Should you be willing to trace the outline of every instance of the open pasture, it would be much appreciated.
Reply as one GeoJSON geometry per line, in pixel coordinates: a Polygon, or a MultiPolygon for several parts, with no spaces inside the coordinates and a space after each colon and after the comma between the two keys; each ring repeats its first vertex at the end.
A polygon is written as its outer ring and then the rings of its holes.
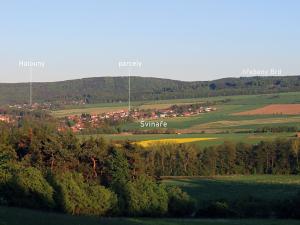
{"type": "Polygon", "coordinates": [[[249,196],[255,197],[266,200],[286,199],[295,195],[300,191],[300,176],[292,175],[235,175],[233,176],[198,177],[169,177],[162,182],[168,185],[174,185],[179,186],[186,191],[192,196],[197,199],[199,203],[207,201],[224,199],[230,201],[243,198],[249,196]]]}
{"type": "Polygon", "coordinates": [[[198,125],[193,126],[189,129],[194,130],[201,130],[214,129],[218,129],[224,127],[228,128],[252,125],[267,125],[278,124],[295,123],[299,123],[300,121],[300,117],[278,117],[280,118],[272,117],[274,118],[269,118],[242,120],[222,120],[214,122],[205,123],[198,125]]]}

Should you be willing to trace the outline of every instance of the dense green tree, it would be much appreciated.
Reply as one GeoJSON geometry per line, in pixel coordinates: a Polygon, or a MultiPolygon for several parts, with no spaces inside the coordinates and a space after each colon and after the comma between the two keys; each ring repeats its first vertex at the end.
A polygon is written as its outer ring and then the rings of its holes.
{"type": "Polygon", "coordinates": [[[125,187],[126,199],[126,203],[127,207],[126,210],[128,215],[135,216],[160,216],[166,214],[168,209],[168,195],[166,190],[164,186],[156,184],[151,178],[145,176],[141,176],[133,181],[128,182],[125,187]]]}
{"type": "Polygon", "coordinates": [[[82,165],[81,170],[86,171],[84,172],[85,176],[92,178],[97,178],[100,173],[100,176],[103,172],[105,164],[104,158],[105,158],[107,154],[107,150],[108,146],[106,142],[103,138],[92,138],[92,137],[87,140],[83,141],[83,142],[80,147],[80,149],[79,158],[82,165]]]}
{"type": "Polygon", "coordinates": [[[9,193],[7,193],[8,201],[11,205],[35,208],[53,208],[55,204],[53,198],[54,191],[42,174],[38,169],[31,167],[21,168],[14,173],[12,178],[9,184],[9,193]]]}
{"type": "Polygon", "coordinates": [[[60,175],[55,175],[52,179],[52,183],[55,188],[56,193],[55,195],[55,199],[60,208],[65,212],[75,215],[109,215],[113,211],[117,204],[117,199],[114,193],[113,193],[104,187],[93,183],[86,183],[84,180],[82,175],[74,173],[65,173],[60,175]]]}
{"type": "Polygon", "coordinates": [[[217,170],[217,162],[219,155],[219,153],[216,147],[214,146],[210,146],[212,147],[205,148],[201,154],[200,157],[201,162],[200,167],[201,175],[215,175],[218,173],[217,170]]]}
{"type": "Polygon", "coordinates": [[[107,183],[111,188],[117,192],[118,192],[117,189],[131,180],[129,165],[123,151],[112,147],[109,152],[108,159],[107,157],[106,164],[106,169],[107,183]]]}
{"type": "Polygon", "coordinates": [[[191,198],[187,193],[182,191],[179,187],[170,187],[167,189],[168,195],[168,211],[169,215],[176,217],[189,216],[190,216],[194,213],[195,209],[195,201],[191,199],[191,198]]]}
{"type": "Polygon", "coordinates": [[[238,143],[236,146],[236,153],[235,172],[239,174],[250,174],[254,172],[255,170],[255,160],[252,153],[252,145],[245,143],[238,143]]]}

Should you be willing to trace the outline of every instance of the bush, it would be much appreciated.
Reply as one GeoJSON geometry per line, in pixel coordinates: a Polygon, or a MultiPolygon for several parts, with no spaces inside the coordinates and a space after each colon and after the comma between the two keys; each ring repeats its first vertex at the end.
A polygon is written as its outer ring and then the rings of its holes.
{"type": "Polygon", "coordinates": [[[7,198],[10,204],[17,206],[35,208],[54,208],[53,192],[53,188],[51,187],[38,169],[31,167],[27,168],[19,169],[13,176],[8,184],[10,193],[6,193],[7,198]]]}
{"type": "Polygon", "coordinates": [[[75,215],[96,215],[98,216],[107,215],[115,208],[117,204],[117,200],[116,195],[107,189],[102,186],[95,184],[88,184],[84,182],[82,175],[73,173],[67,173],[62,175],[54,177],[52,181],[56,191],[55,199],[62,211],[75,215]]]}
{"type": "Polygon", "coordinates": [[[10,196],[9,192],[10,192],[9,184],[13,176],[9,171],[2,169],[0,169],[0,194],[1,192],[0,201],[0,205],[7,205],[8,203],[8,197],[10,196]]]}
{"type": "Polygon", "coordinates": [[[91,186],[87,186],[86,189],[86,193],[89,197],[89,205],[87,214],[92,215],[107,215],[115,211],[117,206],[117,198],[115,194],[108,189],[102,186],[98,185],[95,185],[91,186]]]}
{"type": "Polygon", "coordinates": [[[227,202],[223,201],[215,201],[217,202],[212,202],[206,207],[199,209],[198,213],[197,211],[197,216],[207,218],[226,218],[233,217],[235,216],[235,212],[231,209],[227,202]]]}
{"type": "Polygon", "coordinates": [[[8,145],[0,144],[0,168],[4,168],[9,164],[16,161],[17,157],[17,155],[15,151],[12,147],[8,145]]]}
{"type": "Polygon", "coordinates": [[[171,187],[167,189],[168,193],[168,199],[169,197],[168,206],[168,211],[170,215],[176,217],[189,216],[193,214],[195,210],[195,201],[193,201],[187,193],[182,191],[179,187],[171,187]]]}
{"type": "Polygon", "coordinates": [[[158,216],[166,214],[168,209],[168,195],[164,186],[156,184],[153,180],[145,176],[141,176],[134,181],[128,182],[125,187],[125,191],[127,210],[127,214],[133,216],[158,216]]]}
{"type": "Polygon", "coordinates": [[[1,192],[0,200],[0,204],[3,205],[7,205],[9,202],[9,197],[13,196],[13,193],[11,192],[10,183],[12,182],[13,174],[18,170],[19,166],[16,162],[17,156],[15,150],[10,146],[2,144],[0,144],[0,194],[1,192]]]}

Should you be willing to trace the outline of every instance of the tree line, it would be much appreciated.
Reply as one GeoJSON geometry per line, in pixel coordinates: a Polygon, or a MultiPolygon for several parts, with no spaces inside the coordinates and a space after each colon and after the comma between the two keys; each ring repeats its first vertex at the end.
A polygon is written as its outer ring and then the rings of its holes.
{"type": "Polygon", "coordinates": [[[200,149],[193,145],[180,144],[178,145],[172,144],[155,146],[139,151],[147,173],[157,176],[202,176],[221,175],[244,174],[299,174],[300,170],[299,164],[300,140],[297,138],[289,138],[285,139],[279,139],[268,141],[262,141],[257,144],[235,143],[226,141],[220,145],[207,147],[200,149]]]}

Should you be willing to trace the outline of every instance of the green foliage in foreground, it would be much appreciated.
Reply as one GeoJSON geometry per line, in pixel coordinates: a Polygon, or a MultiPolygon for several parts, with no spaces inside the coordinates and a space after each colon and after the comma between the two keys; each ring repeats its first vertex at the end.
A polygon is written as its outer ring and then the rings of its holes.
{"type": "Polygon", "coordinates": [[[116,207],[117,202],[117,198],[114,193],[110,191],[102,186],[95,184],[90,184],[86,183],[81,175],[73,173],[67,173],[60,176],[55,176],[53,180],[54,185],[56,188],[56,199],[60,206],[61,210],[67,213],[74,215],[95,215],[97,216],[106,215],[116,207]]]}
{"type": "Polygon", "coordinates": [[[182,187],[199,201],[195,208],[191,197],[176,187],[169,188],[161,184],[157,178],[161,176],[175,175],[182,176],[249,174],[275,174],[280,175],[299,174],[300,169],[300,143],[298,139],[285,139],[259,143],[258,145],[238,144],[227,142],[222,145],[201,150],[191,145],[158,145],[145,149],[140,148],[128,142],[124,142],[118,145],[107,143],[102,139],[90,139],[80,143],[72,134],[64,132],[58,132],[53,128],[36,125],[15,127],[0,130],[0,182],[0,204],[8,206],[17,206],[44,209],[50,211],[62,212],[75,215],[104,216],[145,216],[173,217],[177,216],[196,217],[227,217],[244,218],[249,217],[256,218],[260,217],[269,218],[300,218],[298,207],[300,203],[299,184],[295,187],[277,192],[277,196],[284,196],[279,199],[273,196],[268,199],[263,196],[256,196],[250,193],[249,189],[263,192],[265,187],[269,187],[265,195],[274,192],[285,185],[252,183],[241,184],[243,182],[232,184],[226,181],[218,189],[208,182],[194,190],[201,193],[194,196],[189,189],[182,187]],[[229,193],[233,196],[239,196],[235,199],[218,196],[219,193],[229,193]],[[218,198],[210,199],[205,197],[205,193],[218,198]],[[227,192],[223,189],[228,186],[227,192]],[[290,194],[283,195],[284,191],[290,194]]]}
{"type": "Polygon", "coordinates": [[[18,171],[14,173],[9,185],[6,195],[11,195],[11,198],[9,200],[11,204],[24,207],[39,208],[53,208],[55,204],[53,199],[54,191],[52,187],[48,183],[41,172],[37,169],[32,167],[23,168],[18,171]]]}
{"type": "Polygon", "coordinates": [[[152,181],[143,176],[142,176],[134,182],[129,182],[125,189],[125,195],[127,199],[128,205],[128,214],[134,216],[142,216],[146,215],[151,216],[162,216],[166,214],[168,210],[168,195],[164,187],[156,184],[152,181]]]}
{"type": "Polygon", "coordinates": [[[264,219],[233,219],[235,220],[229,219],[163,219],[141,218],[100,218],[94,217],[74,216],[52,213],[47,213],[38,211],[16,208],[4,207],[0,207],[0,225],[69,225],[138,225],[205,225],[299,225],[300,221],[294,220],[286,220],[264,219]]]}

